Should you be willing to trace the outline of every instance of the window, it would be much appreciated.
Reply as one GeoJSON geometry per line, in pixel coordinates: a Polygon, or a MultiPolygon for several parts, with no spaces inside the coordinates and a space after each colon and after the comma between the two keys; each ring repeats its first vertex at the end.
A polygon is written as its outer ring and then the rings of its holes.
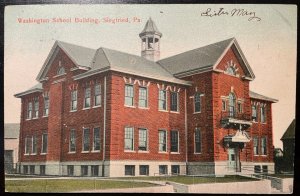
{"type": "Polygon", "coordinates": [[[143,175],[149,175],[149,165],[140,165],[139,167],[139,171],[140,173],[138,174],[143,175]]]}
{"type": "Polygon", "coordinates": [[[30,171],[30,174],[35,174],[35,165],[30,165],[29,167],[30,171]]]}
{"type": "Polygon", "coordinates": [[[267,144],[266,144],[267,142],[267,138],[266,137],[262,137],[261,140],[261,155],[267,155],[267,144]]]}
{"type": "Polygon", "coordinates": [[[82,165],[81,168],[81,176],[88,176],[88,166],[86,165],[82,165]]]}
{"type": "Polygon", "coordinates": [[[195,153],[201,153],[201,133],[200,128],[195,128],[195,133],[194,137],[195,141],[195,153]]]}
{"type": "Polygon", "coordinates": [[[29,173],[28,168],[27,164],[26,166],[25,164],[23,167],[23,172],[24,174],[28,174],[29,173]]]}
{"type": "Polygon", "coordinates": [[[38,136],[34,135],[32,137],[32,154],[36,154],[37,152],[37,137],[38,136]]]}
{"type": "Polygon", "coordinates": [[[139,145],[138,149],[141,151],[147,151],[147,137],[148,139],[147,133],[147,129],[139,129],[139,145]]]}
{"type": "Polygon", "coordinates": [[[75,129],[71,129],[70,132],[69,147],[69,152],[75,152],[76,150],[76,131],[75,129]]]}
{"type": "Polygon", "coordinates": [[[69,176],[73,176],[74,174],[74,166],[72,165],[67,165],[67,175],[69,176]]]}
{"type": "Polygon", "coordinates": [[[171,111],[173,111],[177,112],[178,110],[178,93],[176,92],[171,92],[171,111]]]}
{"type": "Polygon", "coordinates": [[[258,122],[257,121],[257,108],[254,104],[252,107],[252,121],[258,122]]]}
{"type": "Polygon", "coordinates": [[[171,165],[171,171],[172,175],[179,175],[180,173],[180,166],[178,165],[171,165]]]}
{"type": "Polygon", "coordinates": [[[73,90],[72,92],[71,90],[71,109],[72,111],[77,110],[77,90],[73,90]]]}
{"type": "Polygon", "coordinates": [[[99,166],[97,165],[92,165],[91,168],[91,175],[94,176],[98,176],[99,174],[99,166]]]}
{"type": "Polygon", "coordinates": [[[254,155],[258,155],[258,138],[257,137],[253,137],[253,151],[254,155]]]}
{"type": "Polygon", "coordinates": [[[134,141],[133,134],[133,130],[135,130],[131,127],[126,127],[125,130],[124,144],[125,143],[124,149],[128,151],[132,151],[134,150],[133,141],[134,141]]]}
{"type": "Polygon", "coordinates": [[[235,71],[234,67],[230,66],[226,69],[226,73],[231,75],[235,75],[235,71]]]}
{"type": "Polygon", "coordinates": [[[84,104],[84,108],[89,108],[91,104],[91,88],[90,87],[86,87],[85,90],[84,104]]]}
{"type": "Polygon", "coordinates": [[[254,168],[254,173],[261,173],[261,166],[259,165],[255,165],[254,168]]]}
{"type": "Polygon", "coordinates": [[[28,105],[27,118],[27,119],[31,119],[32,117],[32,102],[29,102],[28,105]]]}
{"type": "Polygon", "coordinates": [[[229,115],[230,117],[234,117],[235,115],[235,111],[236,113],[235,109],[236,105],[235,107],[236,101],[236,99],[234,94],[232,93],[230,93],[229,96],[229,115]]]}
{"type": "Polygon", "coordinates": [[[47,133],[43,133],[42,136],[42,153],[47,153],[47,142],[48,144],[47,139],[47,133]]]}
{"type": "Polygon", "coordinates": [[[135,176],[135,166],[133,165],[125,165],[125,175],[135,176]]]}
{"type": "Polygon", "coordinates": [[[44,99],[44,116],[48,116],[49,112],[49,96],[45,96],[44,99]]]}
{"type": "Polygon", "coordinates": [[[31,138],[30,137],[26,137],[25,140],[25,154],[28,155],[30,154],[31,140],[31,138]]]}
{"type": "Polygon", "coordinates": [[[266,174],[268,173],[268,166],[267,165],[263,165],[262,168],[262,172],[266,174]]]}
{"type": "Polygon", "coordinates": [[[226,111],[226,101],[224,100],[222,100],[222,111],[226,111]]]}
{"type": "Polygon", "coordinates": [[[194,97],[194,112],[196,113],[197,112],[201,112],[201,104],[200,97],[200,93],[196,93],[194,97]]]}
{"type": "Polygon", "coordinates": [[[90,149],[90,132],[89,128],[84,128],[83,131],[83,144],[82,151],[89,151],[90,149]]]}
{"type": "Polygon", "coordinates": [[[167,136],[165,135],[167,135],[166,131],[162,130],[159,130],[159,152],[166,152],[167,150],[166,142],[167,136]]]}
{"type": "Polygon", "coordinates": [[[242,103],[238,103],[238,112],[241,113],[243,112],[242,103]]]}
{"type": "Polygon", "coordinates": [[[164,90],[159,90],[159,110],[167,110],[166,99],[166,91],[164,90]]]}
{"type": "Polygon", "coordinates": [[[40,175],[45,175],[46,166],[44,165],[40,165],[40,175]]]}
{"type": "Polygon", "coordinates": [[[147,92],[147,88],[145,87],[140,87],[139,90],[139,107],[141,107],[146,108],[147,106],[147,95],[148,97],[147,92]]]}
{"type": "Polygon", "coordinates": [[[128,106],[133,106],[133,97],[134,99],[133,85],[125,85],[125,105],[128,106]]]}
{"type": "Polygon", "coordinates": [[[178,142],[179,142],[178,138],[179,134],[178,136],[178,131],[171,131],[171,152],[178,152],[178,142]]]}
{"type": "Polygon", "coordinates": [[[93,142],[93,150],[95,151],[99,151],[100,149],[100,128],[98,127],[96,128],[94,128],[94,132],[93,137],[94,135],[93,142]]]}
{"type": "Polygon", "coordinates": [[[98,82],[95,86],[95,91],[94,95],[95,93],[94,97],[95,95],[94,100],[94,106],[98,106],[101,105],[101,86],[98,82]]]}
{"type": "Polygon", "coordinates": [[[37,118],[38,118],[39,114],[39,102],[38,97],[35,97],[34,102],[34,117],[37,118]]]}
{"type": "MultiPolygon", "coordinates": [[[[58,70],[57,71],[57,75],[61,75],[65,74],[65,70],[63,66],[59,66],[58,70]]],[[[60,63],[61,63],[61,62],[60,61],[60,63]]]]}
{"type": "Polygon", "coordinates": [[[261,111],[260,115],[261,117],[260,118],[262,123],[265,123],[266,121],[266,110],[265,106],[262,106],[260,107],[261,111]]]}
{"type": "Polygon", "coordinates": [[[166,165],[159,165],[159,173],[160,175],[165,174],[167,175],[168,173],[168,166],[166,165]]]}

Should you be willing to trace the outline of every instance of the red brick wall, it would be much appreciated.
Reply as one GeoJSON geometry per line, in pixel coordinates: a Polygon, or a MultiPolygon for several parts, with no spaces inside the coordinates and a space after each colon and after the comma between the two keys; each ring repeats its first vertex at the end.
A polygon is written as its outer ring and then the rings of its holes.
{"type": "MultiPolygon", "coordinates": [[[[184,103],[184,89],[178,85],[174,85],[178,88],[182,88],[179,94],[180,100],[179,113],[170,113],[170,95],[168,90],[167,95],[167,102],[168,112],[164,112],[158,111],[158,90],[157,83],[162,84],[162,82],[151,80],[150,79],[151,84],[148,88],[148,105],[149,109],[142,109],[138,108],[138,84],[134,84],[134,102],[135,108],[132,108],[124,106],[125,82],[122,76],[131,77],[128,75],[113,73],[109,82],[110,90],[108,97],[111,116],[109,118],[111,123],[111,127],[109,131],[111,136],[110,141],[111,145],[110,158],[113,160],[132,159],[137,160],[168,160],[185,161],[185,144],[184,103]],[[125,126],[130,126],[134,127],[134,146],[135,152],[124,152],[124,130],[125,126]],[[149,153],[138,152],[138,128],[148,128],[148,144],[149,153]],[[170,153],[170,130],[174,129],[179,131],[180,138],[179,154],[174,154],[170,153]],[[161,129],[167,130],[167,153],[158,153],[159,146],[158,145],[158,130],[161,129]]],[[[144,78],[130,76],[134,79],[145,80],[148,82],[149,80],[144,78]]],[[[163,83],[167,85],[169,84],[163,83]]]]}

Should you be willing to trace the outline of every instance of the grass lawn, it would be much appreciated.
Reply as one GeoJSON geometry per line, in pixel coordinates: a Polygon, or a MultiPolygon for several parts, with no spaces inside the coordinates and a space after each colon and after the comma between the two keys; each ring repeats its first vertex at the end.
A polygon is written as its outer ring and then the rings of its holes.
{"type": "Polygon", "coordinates": [[[5,190],[9,192],[65,192],[85,190],[103,189],[124,188],[148,187],[157,186],[154,184],[141,182],[125,181],[104,180],[74,179],[34,179],[30,180],[5,180],[5,190]]]}
{"type": "MultiPolygon", "coordinates": [[[[190,184],[209,183],[217,183],[236,182],[255,181],[259,180],[257,179],[255,179],[241,176],[235,175],[230,175],[226,176],[226,175],[223,177],[204,177],[194,176],[196,177],[190,176],[170,176],[166,177],[162,176],[146,177],[130,177],[129,179],[143,180],[147,180],[152,181],[150,180],[157,181],[167,181],[176,182],[184,184],[190,184]]],[[[125,179],[127,178],[123,178],[121,179],[125,179]]]]}

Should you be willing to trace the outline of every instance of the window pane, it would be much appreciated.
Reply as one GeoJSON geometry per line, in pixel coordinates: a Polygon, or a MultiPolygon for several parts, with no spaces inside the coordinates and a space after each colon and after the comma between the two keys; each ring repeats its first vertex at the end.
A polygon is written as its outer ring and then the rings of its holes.
{"type": "Polygon", "coordinates": [[[101,88],[100,84],[96,84],[95,87],[95,96],[94,105],[96,106],[101,105],[101,88]]]}
{"type": "Polygon", "coordinates": [[[48,97],[44,97],[44,116],[48,116],[49,110],[49,97],[47,96],[48,97]]]}
{"type": "Polygon", "coordinates": [[[76,150],[76,133],[74,129],[73,128],[70,132],[70,147],[69,151],[71,152],[75,152],[76,150]]]}
{"type": "Polygon", "coordinates": [[[89,147],[90,138],[89,133],[90,135],[88,127],[87,129],[84,129],[83,134],[84,135],[83,138],[84,136],[83,141],[83,151],[89,151],[90,150],[89,147]]]}
{"type": "Polygon", "coordinates": [[[129,106],[133,106],[133,86],[131,85],[125,85],[125,105],[129,106]]]}
{"type": "Polygon", "coordinates": [[[140,165],[139,170],[140,168],[140,175],[149,175],[149,165],[140,165]]]}
{"type": "Polygon", "coordinates": [[[178,152],[178,131],[171,131],[171,152],[178,152]]]}
{"type": "Polygon", "coordinates": [[[194,104],[195,112],[200,112],[201,110],[201,106],[200,95],[201,94],[197,93],[194,98],[194,104]]]}
{"type": "Polygon", "coordinates": [[[166,91],[164,90],[159,90],[159,110],[166,110],[166,91]]]}
{"type": "Polygon", "coordinates": [[[36,117],[38,117],[39,109],[39,102],[38,97],[36,97],[34,103],[34,117],[38,118],[36,117]]]}
{"type": "Polygon", "coordinates": [[[162,152],[166,152],[166,131],[159,131],[159,151],[162,152]]]}
{"type": "Polygon", "coordinates": [[[196,128],[195,131],[195,153],[200,153],[201,151],[201,135],[200,128],[196,128]]]}
{"type": "Polygon", "coordinates": [[[168,174],[168,166],[166,165],[159,165],[159,174],[168,174]]]}
{"type": "Polygon", "coordinates": [[[145,129],[139,129],[139,150],[143,151],[147,151],[147,130],[145,129]]]}
{"type": "Polygon", "coordinates": [[[44,133],[42,136],[42,153],[47,153],[47,134],[44,133]]]}
{"type": "Polygon", "coordinates": [[[37,152],[37,138],[35,134],[32,138],[32,154],[36,154],[37,152]]]}
{"type": "Polygon", "coordinates": [[[100,150],[100,128],[94,128],[94,142],[93,147],[94,145],[94,150],[100,150]]]}
{"type": "Polygon", "coordinates": [[[125,144],[124,149],[127,150],[134,150],[133,145],[133,128],[129,127],[126,127],[125,129],[124,144],[125,144]]]}
{"type": "Polygon", "coordinates": [[[90,107],[90,103],[91,89],[92,88],[88,87],[85,89],[85,100],[84,107],[86,108],[90,107]]]}
{"type": "Polygon", "coordinates": [[[178,93],[176,92],[171,92],[171,111],[178,111],[178,93]]]}
{"type": "Polygon", "coordinates": [[[147,88],[143,87],[140,87],[139,90],[139,107],[147,107],[147,88]]]}
{"type": "Polygon", "coordinates": [[[77,90],[75,90],[71,92],[71,110],[76,110],[77,108],[77,90]]]}
{"type": "Polygon", "coordinates": [[[135,174],[135,166],[133,165],[125,165],[125,175],[129,175],[134,176],[135,174]]]}
{"type": "Polygon", "coordinates": [[[31,119],[32,117],[32,102],[29,102],[28,104],[28,108],[27,119],[31,119]]]}

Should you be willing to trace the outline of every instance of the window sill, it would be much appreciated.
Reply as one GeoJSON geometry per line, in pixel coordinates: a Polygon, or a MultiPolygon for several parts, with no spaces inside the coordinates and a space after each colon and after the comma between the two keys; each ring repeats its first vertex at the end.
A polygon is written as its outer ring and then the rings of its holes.
{"type": "Polygon", "coordinates": [[[257,157],[261,156],[257,154],[258,155],[252,155],[256,157],[257,157]]]}
{"type": "Polygon", "coordinates": [[[160,154],[167,154],[169,152],[157,152],[160,154]]]}
{"type": "Polygon", "coordinates": [[[157,110],[160,112],[168,112],[168,110],[157,110]]]}
{"type": "Polygon", "coordinates": [[[76,154],[76,150],[75,152],[71,151],[73,152],[68,152],[68,154],[76,154]]]}
{"type": "Polygon", "coordinates": [[[40,155],[46,155],[48,153],[40,153],[40,155]]]}
{"type": "Polygon", "coordinates": [[[100,105],[96,105],[96,106],[91,107],[93,108],[100,108],[102,106],[100,105]]]}
{"type": "Polygon", "coordinates": [[[33,119],[31,120],[38,119],[38,117],[33,117],[35,118],[31,118],[33,119]]]}
{"type": "Polygon", "coordinates": [[[170,111],[170,113],[180,114],[180,112],[178,111],[170,111]]]}
{"type": "Polygon", "coordinates": [[[90,107],[86,107],[86,108],[81,109],[83,110],[88,110],[92,108],[90,107]]]}
{"type": "Polygon", "coordinates": [[[259,122],[255,121],[252,120],[253,123],[257,123],[259,122]]]}
{"type": "Polygon", "coordinates": [[[151,108],[145,107],[138,107],[139,109],[148,110],[151,108]]]}
{"type": "Polygon", "coordinates": [[[90,151],[84,151],[80,152],[85,154],[87,153],[90,153],[90,151]]]}
{"type": "Polygon", "coordinates": [[[266,125],[268,123],[265,122],[261,122],[261,124],[266,125]]]}
{"type": "Polygon", "coordinates": [[[29,156],[31,154],[24,154],[24,156],[29,156]]]}
{"type": "Polygon", "coordinates": [[[47,118],[49,116],[42,116],[42,118],[47,118]]]}
{"type": "Polygon", "coordinates": [[[169,154],[180,154],[180,152],[172,152],[169,154]]]}
{"type": "Polygon", "coordinates": [[[201,155],[202,153],[201,152],[199,153],[194,152],[194,155],[201,155]]]}
{"type": "Polygon", "coordinates": [[[77,110],[70,110],[70,112],[77,112],[77,110]]]}
{"type": "Polygon", "coordinates": [[[92,153],[100,153],[100,150],[94,150],[92,151],[90,152],[92,153]]]}
{"type": "Polygon", "coordinates": [[[31,120],[33,119],[24,119],[27,121],[31,120]]]}
{"type": "Polygon", "coordinates": [[[202,111],[198,112],[194,112],[193,114],[200,114],[201,112],[202,111]]]}
{"type": "Polygon", "coordinates": [[[139,150],[138,153],[149,153],[149,151],[145,151],[139,150]]]}
{"type": "Polygon", "coordinates": [[[125,153],[135,153],[135,151],[134,150],[130,151],[132,150],[124,150],[125,153]]]}
{"type": "Polygon", "coordinates": [[[37,153],[32,153],[34,154],[29,154],[32,155],[37,155],[37,153]]]}
{"type": "Polygon", "coordinates": [[[124,107],[131,108],[137,108],[134,106],[124,105],[124,107]]]}

